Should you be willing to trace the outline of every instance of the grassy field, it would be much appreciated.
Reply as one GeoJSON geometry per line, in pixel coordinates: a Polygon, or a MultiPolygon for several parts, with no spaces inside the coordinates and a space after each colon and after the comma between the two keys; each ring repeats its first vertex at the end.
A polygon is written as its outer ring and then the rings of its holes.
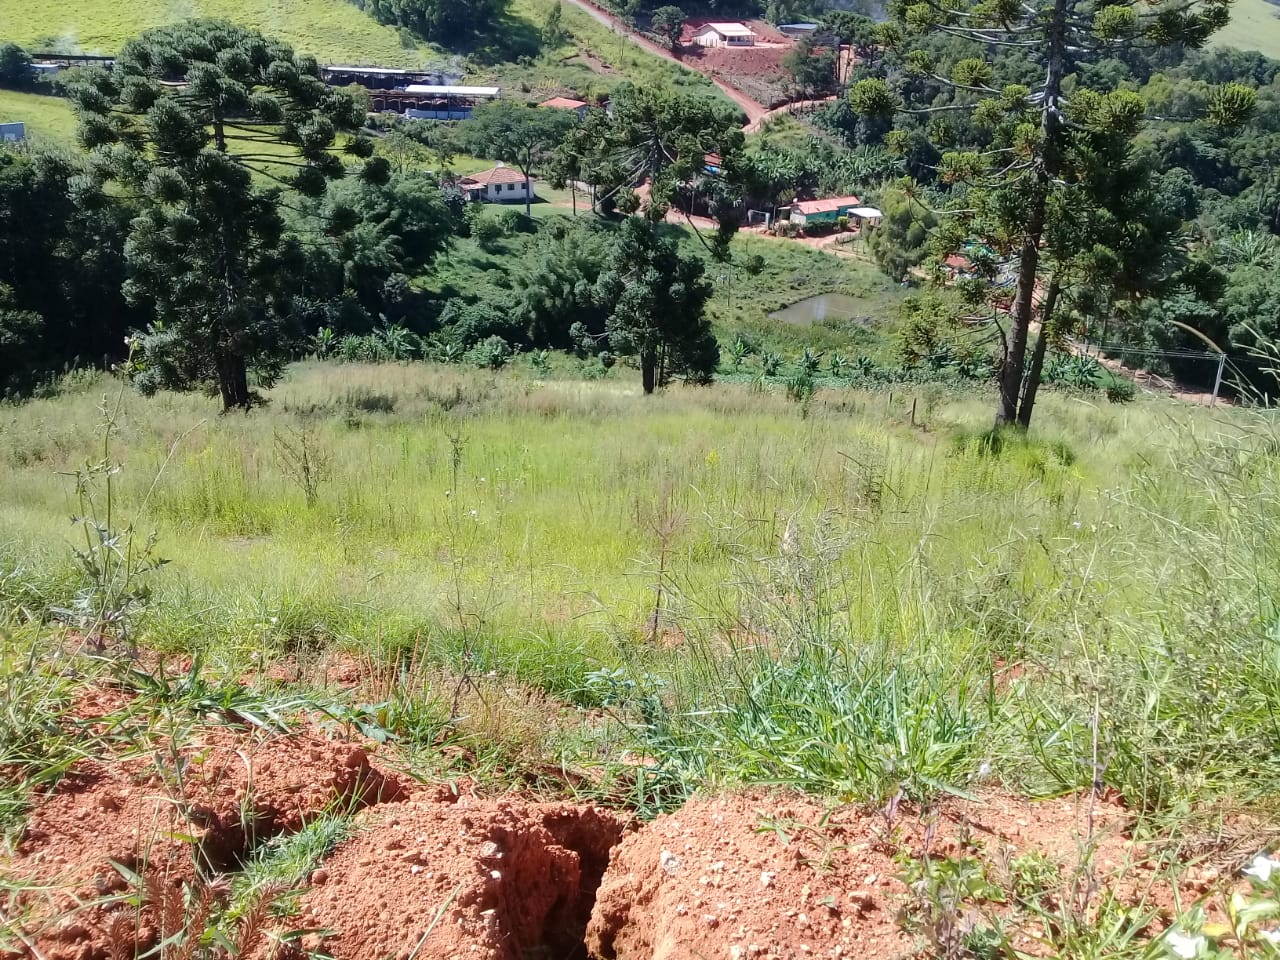
{"type": "Polygon", "coordinates": [[[1212,43],[1221,46],[1230,46],[1245,50],[1256,50],[1271,58],[1280,58],[1280,7],[1266,0],[1235,0],[1230,9],[1231,14],[1230,23],[1213,37],[1212,43]]]}
{"type": "Polygon", "coordinates": [[[554,0],[514,0],[503,24],[495,26],[472,50],[450,51],[410,38],[404,33],[379,24],[347,0],[150,0],[122,5],[90,0],[61,3],[39,1],[0,5],[0,36],[31,48],[94,53],[114,53],[124,42],[147,28],[189,17],[225,17],[290,42],[297,50],[314,55],[323,63],[361,63],[410,67],[437,65],[457,53],[475,53],[463,66],[469,80],[498,83],[517,96],[541,97],[569,91],[585,96],[608,91],[624,79],[663,83],[725,100],[705,77],[647,53],[571,6],[564,8],[562,24],[571,35],[557,50],[543,50],[539,33],[554,0]]]}
{"type": "Polygon", "coordinates": [[[323,62],[373,62],[390,66],[420,66],[435,58],[430,49],[406,49],[395,29],[381,26],[346,0],[275,0],[269,3],[244,0],[136,0],[122,5],[93,0],[57,2],[50,0],[26,0],[0,5],[0,35],[33,48],[50,47],[93,53],[113,53],[127,40],[147,28],[190,17],[222,17],[251,26],[292,43],[298,50],[313,54],[323,62]]]}
{"type": "MultiPolygon", "coordinates": [[[[590,383],[412,365],[299,366],[270,394],[271,406],[250,416],[219,416],[202,396],[122,396],[110,458],[119,460],[110,525],[155,533],[167,567],[143,577],[155,593],[136,613],[135,638],[152,650],[203,654],[227,676],[290,655],[306,659],[332,649],[460,673],[504,677],[568,704],[613,706],[651,720],[629,730],[665,790],[744,780],[784,782],[848,798],[881,797],[896,784],[921,797],[990,779],[1039,795],[1086,786],[1092,775],[1081,759],[1104,748],[1100,777],[1138,811],[1166,818],[1230,794],[1233,804],[1268,802],[1279,772],[1269,733],[1280,695],[1273,597],[1280,584],[1280,471],[1272,421],[1241,412],[1197,410],[1156,398],[1116,407],[1049,393],[1033,440],[984,440],[993,398],[932,387],[883,394],[822,390],[805,415],[777,392],[726,385],[641,398],[633,372],[590,383]],[[284,451],[303,444],[316,468],[312,506],[284,451]]],[[[89,378],[59,397],[5,410],[0,442],[0,608],[38,618],[96,595],[71,557],[78,506],[69,473],[102,458],[98,403],[114,384],[89,378]]],[[[563,763],[610,767],[595,733],[576,724],[556,743],[563,763]]],[[[99,518],[106,512],[102,477],[88,484],[99,518]]]]}
{"type": "Polygon", "coordinates": [[[70,103],[63,98],[5,90],[0,90],[0,122],[21,121],[25,123],[29,140],[38,145],[69,146],[75,143],[76,123],[70,103]]]}

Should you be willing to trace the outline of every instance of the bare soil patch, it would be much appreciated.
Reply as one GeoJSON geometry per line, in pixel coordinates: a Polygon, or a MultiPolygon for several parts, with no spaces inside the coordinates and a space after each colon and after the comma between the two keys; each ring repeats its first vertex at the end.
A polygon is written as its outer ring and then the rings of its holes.
{"type": "MultiPolygon", "coordinates": [[[[331,742],[303,734],[261,738],[222,728],[206,728],[168,754],[162,746],[154,755],[78,763],[52,793],[37,802],[12,859],[0,866],[0,874],[26,888],[21,903],[28,912],[25,935],[46,960],[95,960],[108,956],[112,916],[126,907],[109,899],[129,889],[130,883],[116,866],[172,884],[193,877],[198,863],[213,873],[232,869],[253,845],[278,834],[295,832],[313,817],[338,804],[355,808],[404,795],[401,781],[373,767],[365,750],[356,744],[331,742]]],[[[141,945],[146,946],[148,924],[142,924],[141,945]]]]}
{"type": "MultiPolygon", "coordinates": [[[[316,930],[296,946],[341,960],[522,959],[533,956],[638,960],[907,957],[925,947],[920,931],[904,921],[921,897],[903,877],[908,863],[973,859],[1002,890],[1016,887],[1010,864],[1029,853],[1053,863],[1065,890],[1087,863],[1089,884],[1156,910],[1152,933],[1172,919],[1175,905],[1238,882],[1235,866],[1274,837],[1258,822],[1236,818],[1227,845],[1198,852],[1196,866],[1173,879],[1157,864],[1163,849],[1134,840],[1132,816],[1116,801],[1081,797],[1032,803],[992,792],[976,802],[951,799],[923,811],[904,803],[884,808],[833,806],[801,794],[762,790],[693,799],[681,810],[637,827],[629,816],[578,803],[479,798],[473,793],[407,782],[375,765],[366,746],[307,733],[275,736],[198,723],[175,744],[153,731],[130,756],[81,761],[53,791],[36,799],[26,830],[0,868],[0,876],[22,890],[0,917],[0,959],[105,960],[112,956],[112,924],[124,919],[135,951],[158,943],[156,909],[122,902],[132,883],[119,867],[171,891],[196,878],[235,873],[258,842],[292,832],[334,807],[356,812],[352,834],[310,876],[294,916],[276,921],[275,931],[316,930]],[[6,940],[3,923],[22,920],[19,940],[6,940]]],[[[130,694],[105,686],[86,690],[75,700],[75,716],[88,730],[129,704],[130,694]]],[[[355,661],[338,657],[321,675],[339,686],[369,682],[355,661]]],[[[1013,946],[1033,956],[1038,946],[1030,932],[1013,946]]],[[[297,960],[292,946],[276,960],[297,960]]]]}
{"type": "MultiPolygon", "coordinates": [[[[625,839],[616,852],[599,893],[586,937],[592,957],[664,960],[691,956],[774,959],[811,957],[903,957],[915,954],[922,944],[904,929],[898,917],[909,896],[898,855],[943,857],[979,852],[988,860],[1003,860],[1030,850],[1042,851],[1068,868],[1088,827],[1086,807],[1071,800],[1029,804],[998,796],[982,804],[948,803],[928,817],[903,811],[893,820],[848,807],[832,811],[810,797],[759,793],[696,800],[625,839]]],[[[1127,859],[1126,814],[1113,804],[1100,804],[1093,814],[1099,868],[1114,869],[1127,859]]]]}
{"type": "Polygon", "coordinates": [[[582,954],[582,936],[613,847],[621,840],[626,820],[620,816],[585,806],[463,799],[452,805],[417,800],[379,807],[360,815],[363,829],[312,876],[313,887],[304,900],[301,920],[307,927],[333,930],[332,936],[316,936],[307,947],[324,950],[337,960],[371,960],[388,957],[406,958],[415,951],[418,958],[476,957],[482,960],[517,960],[529,956],[571,957],[582,954]]]}

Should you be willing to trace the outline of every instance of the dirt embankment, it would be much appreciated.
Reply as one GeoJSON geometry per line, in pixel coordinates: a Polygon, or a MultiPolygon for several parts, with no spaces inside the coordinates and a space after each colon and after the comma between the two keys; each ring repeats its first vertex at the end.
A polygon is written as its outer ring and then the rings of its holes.
{"type": "Polygon", "coordinates": [[[910,955],[922,946],[921,933],[901,920],[918,896],[902,878],[904,863],[948,857],[980,857],[994,874],[1024,854],[1037,854],[1070,877],[1087,839],[1099,884],[1127,863],[1113,889],[1141,888],[1148,903],[1164,901],[1121,807],[1068,799],[1032,804],[994,794],[977,803],[951,800],[925,813],[895,806],[883,811],[847,806],[833,809],[810,797],[767,791],[694,799],[681,810],[644,825],[592,805],[481,798],[391,773],[378,752],[315,732],[276,737],[211,725],[187,732],[180,748],[152,738],[153,753],[80,761],[51,792],[36,799],[25,832],[7,857],[0,856],[0,875],[14,891],[0,916],[0,957],[36,960],[114,960],[150,949],[227,894],[227,882],[195,882],[196,877],[235,875],[263,840],[293,833],[313,819],[336,810],[354,814],[348,839],[307,872],[289,913],[264,922],[252,957],[286,960],[319,950],[338,960],[561,957],[654,960],[699,956],[732,960],[910,955]]]}

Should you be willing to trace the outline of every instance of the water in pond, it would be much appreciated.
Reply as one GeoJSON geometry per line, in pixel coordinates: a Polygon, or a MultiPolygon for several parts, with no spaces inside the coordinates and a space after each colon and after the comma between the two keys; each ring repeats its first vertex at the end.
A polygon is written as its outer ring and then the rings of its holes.
{"type": "Polygon", "coordinates": [[[849,320],[861,315],[866,311],[866,303],[861,299],[838,293],[828,293],[799,301],[770,314],[771,318],[779,319],[791,324],[804,325],[830,320],[849,320]]]}

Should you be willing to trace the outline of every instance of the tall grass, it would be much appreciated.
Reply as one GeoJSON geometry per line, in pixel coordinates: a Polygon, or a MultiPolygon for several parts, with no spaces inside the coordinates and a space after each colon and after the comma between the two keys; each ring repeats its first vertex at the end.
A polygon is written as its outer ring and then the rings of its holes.
{"type": "MultiPolygon", "coordinates": [[[[448,672],[520,681],[574,705],[604,707],[612,722],[583,713],[581,736],[555,740],[562,764],[613,765],[622,744],[644,760],[624,768],[639,804],[655,808],[708,781],[779,781],[855,799],[967,791],[989,780],[1040,794],[1110,784],[1138,809],[1165,814],[1215,799],[1268,804],[1276,795],[1280,662],[1275,523],[1280,515],[1280,449],[1270,420],[1241,411],[1193,409],[1155,398],[1117,407],[1050,393],[1032,438],[983,439],[992,398],[928,385],[908,394],[819,391],[805,416],[781,394],[735,385],[673,390],[645,400],[626,371],[589,383],[421,366],[300,365],[271,394],[269,407],[249,415],[211,416],[211,401],[197,396],[127,397],[117,426],[118,496],[136,504],[176,439],[189,432],[152,496],[149,519],[171,564],[155,578],[153,605],[135,628],[144,645],[198,653],[234,672],[276,657],[339,649],[448,672]],[[311,503],[275,456],[275,436],[305,427],[331,465],[311,503]]],[[[92,453],[100,382],[0,413],[0,601],[38,617],[78,587],[68,556],[70,489],[62,477],[92,453]]]]}

